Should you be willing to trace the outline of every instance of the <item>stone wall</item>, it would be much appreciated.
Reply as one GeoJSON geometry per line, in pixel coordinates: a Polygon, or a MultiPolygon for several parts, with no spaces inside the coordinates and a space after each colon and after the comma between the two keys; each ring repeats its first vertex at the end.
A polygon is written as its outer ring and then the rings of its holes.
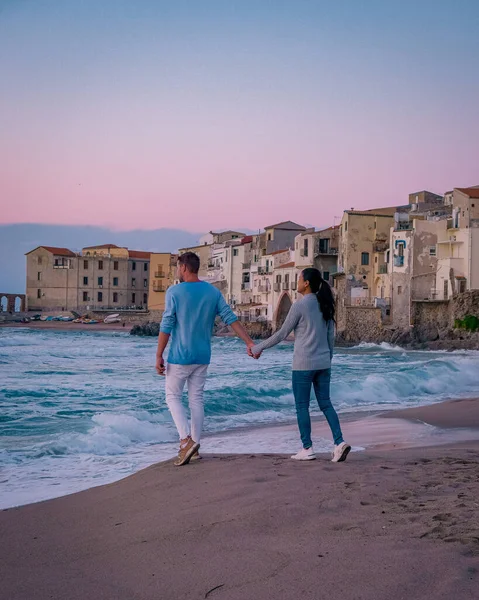
{"type": "Polygon", "coordinates": [[[467,315],[473,315],[479,317],[479,290],[471,290],[454,296],[452,302],[452,325],[455,319],[462,319],[467,315]]]}
{"type": "Polygon", "coordinates": [[[382,341],[384,336],[384,329],[381,317],[381,309],[370,307],[343,307],[341,318],[341,328],[337,326],[337,338],[345,343],[372,342],[382,341]]]}

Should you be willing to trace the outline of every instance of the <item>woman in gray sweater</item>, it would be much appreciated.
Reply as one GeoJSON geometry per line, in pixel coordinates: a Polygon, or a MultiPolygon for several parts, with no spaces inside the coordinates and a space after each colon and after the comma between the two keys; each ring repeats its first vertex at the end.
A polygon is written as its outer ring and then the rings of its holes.
{"type": "Polygon", "coordinates": [[[319,405],[330,426],[334,441],[333,462],[340,462],[346,459],[352,447],[344,442],[338,417],[330,399],[331,363],[334,345],[334,316],[335,312],[334,299],[330,288],[317,269],[307,268],[301,274],[298,281],[298,292],[303,295],[302,299],[293,304],[282,327],[270,338],[250,348],[249,353],[257,359],[265,349],[270,348],[282,341],[294,330],[294,344],[292,384],[296,407],[298,425],[303,446],[302,450],[291,457],[296,460],[311,460],[315,459],[311,436],[311,422],[309,408],[312,386],[319,405]]]}

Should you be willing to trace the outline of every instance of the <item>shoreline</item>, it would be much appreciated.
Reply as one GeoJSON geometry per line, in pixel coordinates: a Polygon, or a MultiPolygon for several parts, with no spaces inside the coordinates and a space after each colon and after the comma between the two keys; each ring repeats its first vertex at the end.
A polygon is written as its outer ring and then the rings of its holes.
{"type": "Polygon", "coordinates": [[[130,323],[116,323],[108,324],[101,322],[94,324],[85,324],[69,322],[53,321],[32,321],[27,323],[9,322],[0,322],[0,328],[19,328],[23,329],[27,328],[41,330],[72,331],[122,331],[129,332],[134,324],[130,323]]]}
{"type": "Polygon", "coordinates": [[[479,516],[476,505],[479,494],[479,441],[435,447],[354,453],[345,463],[333,464],[323,459],[299,464],[281,455],[205,455],[203,460],[179,469],[171,461],[156,464],[117,482],[52,500],[0,511],[2,590],[9,600],[100,597],[118,600],[200,600],[206,597],[231,600],[283,598],[318,598],[318,580],[324,597],[358,600],[358,591],[365,598],[449,600],[453,597],[470,600],[477,596],[477,559],[479,555],[479,516]]]}

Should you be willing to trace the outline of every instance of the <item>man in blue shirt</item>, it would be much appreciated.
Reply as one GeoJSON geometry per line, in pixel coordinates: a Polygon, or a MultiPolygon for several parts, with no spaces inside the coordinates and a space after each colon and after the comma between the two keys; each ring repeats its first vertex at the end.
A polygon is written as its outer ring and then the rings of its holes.
{"type": "Polygon", "coordinates": [[[175,465],[180,466],[188,463],[192,457],[199,457],[198,452],[204,417],[204,402],[203,398],[208,366],[211,358],[211,340],[215,319],[218,314],[224,323],[231,326],[233,330],[245,343],[249,349],[254,343],[224,299],[220,291],[209,283],[201,281],[198,277],[200,261],[196,254],[189,252],[179,256],[177,270],[180,284],[169,288],[166,294],[166,305],[161,324],[156,359],[156,369],[159,375],[166,375],[166,401],[180,436],[180,450],[175,465]],[[183,390],[186,383],[188,388],[188,398],[191,416],[191,434],[185,408],[182,403],[183,390]],[[166,368],[163,355],[171,335],[171,342],[166,368]]]}

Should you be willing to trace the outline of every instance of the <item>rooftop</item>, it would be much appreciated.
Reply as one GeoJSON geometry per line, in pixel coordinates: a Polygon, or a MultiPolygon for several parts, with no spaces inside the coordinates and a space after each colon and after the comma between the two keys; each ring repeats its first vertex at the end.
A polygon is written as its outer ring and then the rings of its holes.
{"type": "Polygon", "coordinates": [[[143,259],[149,260],[151,256],[151,252],[132,250],[128,250],[129,256],[130,258],[143,259]]]}
{"type": "Polygon", "coordinates": [[[264,228],[265,230],[270,229],[296,230],[300,231],[304,231],[306,228],[303,226],[291,221],[285,221],[272,225],[268,226],[264,228]]]}
{"type": "Polygon", "coordinates": [[[27,255],[31,253],[40,248],[44,249],[51,253],[55,255],[71,257],[73,257],[77,256],[77,254],[69,249],[62,247],[40,246],[39,246],[25,254],[27,254],[27,255]]]}
{"type": "Polygon", "coordinates": [[[464,188],[454,188],[461,192],[469,196],[470,198],[479,199],[479,186],[472,186],[474,187],[464,188]]]}
{"type": "Polygon", "coordinates": [[[278,268],[290,268],[295,267],[295,262],[289,262],[284,264],[283,264],[277,267],[278,268]]]}
{"type": "Polygon", "coordinates": [[[97,249],[95,248],[101,249],[116,248],[120,248],[120,247],[114,244],[103,244],[101,245],[97,245],[85,247],[83,249],[87,250],[92,249],[97,249]]]}

